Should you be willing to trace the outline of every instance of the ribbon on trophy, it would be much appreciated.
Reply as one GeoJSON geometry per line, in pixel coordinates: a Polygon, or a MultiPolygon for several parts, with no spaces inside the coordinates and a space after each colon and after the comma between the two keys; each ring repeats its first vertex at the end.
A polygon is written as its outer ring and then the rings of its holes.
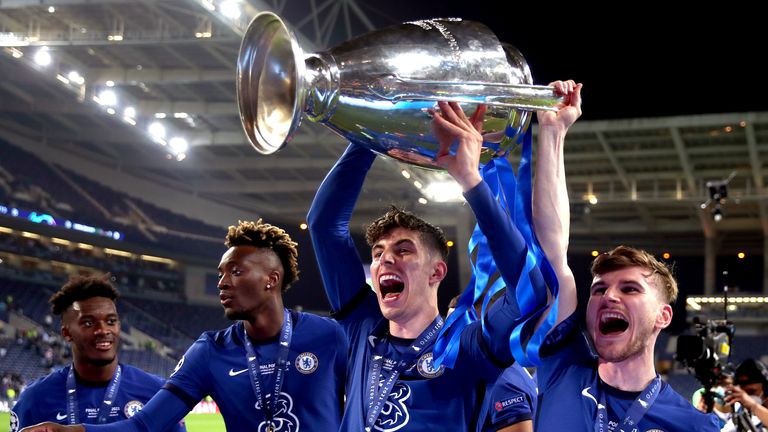
{"type": "MultiPolygon", "coordinates": [[[[520,315],[515,324],[509,340],[510,349],[517,362],[524,366],[534,366],[539,364],[539,347],[557,319],[557,299],[559,292],[557,278],[538,242],[532,227],[531,180],[532,135],[530,129],[522,137],[522,153],[516,181],[511,165],[505,157],[494,158],[481,168],[482,177],[525,240],[527,246],[525,264],[515,286],[515,293],[520,315]],[[552,306],[537,330],[536,325],[549,305],[537,299],[534,284],[537,278],[542,278],[550,292],[552,306]]],[[[448,317],[434,348],[435,366],[453,367],[458,355],[461,333],[465,327],[480,318],[484,335],[488,337],[485,320],[487,309],[494,295],[509,285],[499,274],[485,236],[476,224],[468,246],[473,273],[468,285],[459,298],[454,312],[448,317]],[[477,316],[474,305],[482,298],[481,317],[477,316]]],[[[514,131],[507,131],[508,136],[514,136],[514,131]]]]}

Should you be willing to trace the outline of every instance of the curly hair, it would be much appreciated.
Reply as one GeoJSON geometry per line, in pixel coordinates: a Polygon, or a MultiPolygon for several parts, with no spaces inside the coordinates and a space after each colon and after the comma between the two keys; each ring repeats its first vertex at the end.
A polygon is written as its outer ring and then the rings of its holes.
{"type": "Polygon", "coordinates": [[[238,226],[229,226],[225,241],[226,247],[247,246],[269,249],[276,253],[280,260],[284,271],[282,289],[283,293],[295,282],[299,279],[297,243],[293,241],[285,230],[276,226],[265,223],[260,218],[257,222],[245,221],[239,221],[238,226]]]}
{"type": "Polygon", "coordinates": [[[100,276],[72,276],[66,284],[49,298],[49,302],[51,305],[51,310],[54,315],[62,315],[74,302],[89,299],[95,297],[105,297],[115,302],[120,296],[119,292],[110,282],[111,275],[108,273],[100,276]]]}
{"type": "Polygon", "coordinates": [[[373,246],[382,237],[395,228],[402,228],[413,231],[419,232],[422,240],[433,250],[439,252],[442,259],[446,260],[449,254],[449,251],[444,233],[441,229],[429,223],[412,213],[392,206],[389,211],[371,223],[366,230],[366,240],[369,246],[373,246]]]}
{"type": "Polygon", "coordinates": [[[658,282],[657,287],[662,295],[665,302],[670,304],[674,303],[678,295],[678,287],[671,268],[659,261],[652,255],[645,251],[625,246],[619,246],[610,251],[599,255],[593,262],[591,270],[593,277],[602,274],[631,267],[642,267],[650,272],[649,276],[655,275],[658,282]]]}

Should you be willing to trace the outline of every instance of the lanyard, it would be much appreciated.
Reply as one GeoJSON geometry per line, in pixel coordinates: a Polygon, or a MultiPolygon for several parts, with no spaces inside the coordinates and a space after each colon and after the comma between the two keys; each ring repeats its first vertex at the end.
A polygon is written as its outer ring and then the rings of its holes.
{"type": "MultiPolygon", "coordinates": [[[[112,406],[115,400],[121,379],[121,366],[118,365],[110,383],[105,392],[104,399],[98,411],[97,423],[102,424],[106,423],[112,406]]],[[[74,363],[69,370],[66,382],[68,417],[68,421],[70,425],[79,424],[78,403],[76,386],[77,388],[74,363]]]]}
{"type": "MultiPolygon", "coordinates": [[[[641,393],[627,411],[624,419],[618,427],[620,432],[636,432],[638,423],[654,403],[660,391],[661,385],[661,380],[658,374],[652,381],[641,393]]],[[[605,426],[607,414],[605,391],[600,391],[600,402],[597,409],[597,416],[595,420],[595,432],[609,432],[605,426]]]]}
{"type": "Polygon", "coordinates": [[[435,319],[408,348],[406,352],[399,356],[399,360],[392,369],[386,381],[380,387],[379,385],[382,375],[386,345],[379,340],[372,353],[372,357],[368,375],[369,384],[368,399],[368,408],[366,416],[366,431],[370,432],[384,407],[389,396],[400,374],[413,364],[415,360],[438,334],[444,323],[443,318],[438,315],[435,319]]]}
{"type": "Polygon", "coordinates": [[[292,336],[292,319],[289,311],[284,308],[284,319],[279,342],[280,346],[276,363],[275,376],[275,385],[270,404],[262,390],[263,384],[262,384],[258,358],[248,335],[244,328],[244,343],[246,350],[248,367],[251,378],[251,382],[254,393],[263,410],[267,425],[265,429],[269,432],[275,431],[274,417],[275,407],[281,391],[289,350],[290,343],[292,336]]]}

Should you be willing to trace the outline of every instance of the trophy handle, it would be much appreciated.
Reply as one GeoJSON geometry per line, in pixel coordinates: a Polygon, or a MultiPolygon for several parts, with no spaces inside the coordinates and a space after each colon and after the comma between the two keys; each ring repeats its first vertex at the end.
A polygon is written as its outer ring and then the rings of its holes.
{"type": "Polygon", "coordinates": [[[557,111],[562,98],[555,95],[554,87],[548,86],[479,82],[458,82],[423,80],[403,78],[393,73],[374,80],[369,86],[370,91],[377,96],[394,103],[400,101],[441,101],[476,104],[514,108],[531,111],[540,110],[557,111]]]}

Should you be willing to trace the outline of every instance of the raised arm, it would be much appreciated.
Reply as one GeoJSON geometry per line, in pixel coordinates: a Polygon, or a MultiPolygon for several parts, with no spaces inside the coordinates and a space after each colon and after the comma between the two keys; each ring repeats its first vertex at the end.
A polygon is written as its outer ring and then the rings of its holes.
{"type": "MultiPolygon", "coordinates": [[[[516,322],[521,315],[515,296],[515,287],[525,264],[527,247],[524,239],[493,195],[488,185],[482,178],[479,171],[479,161],[482,144],[481,130],[485,107],[481,105],[470,118],[466,117],[458,104],[439,102],[440,112],[434,112],[433,131],[441,146],[437,156],[438,163],[446,169],[463,189],[465,197],[475,215],[480,228],[486,236],[490,250],[499,271],[507,285],[505,296],[496,302],[489,311],[486,323],[488,334],[484,334],[485,342],[497,363],[509,364],[513,361],[509,348],[509,337],[516,322]],[[455,154],[450,153],[449,148],[457,142],[455,154]]],[[[540,283],[537,292],[537,299],[543,307],[546,301],[546,287],[540,277],[535,279],[540,283]]]]}
{"type": "Polygon", "coordinates": [[[362,263],[350,234],[349,223],[354,207],[362,188],[367,173],[375,158],[375,154],[359,145],[351,144],[328,174],[320,186],[312,203],[307,219],[314,250],[329,301],[334,312],[338,312],[354,298],[362,288],[365,282],[365,275],[362,263]]]}
{"type": "Polygon", "coordinates": [[[563,154],[564,140],[569,127],[581,116],[581,85],[570,81],[557,81],[551,84],[564,99],[558,112],[541,111],[537,113],[539,126],[538,143],[532,205],[534,230],[542,248],[558,278],[560,293],[558,303],[558,315],[556,323],[560,323],[576,310],[577,296],[575,280],[572,272],[567,263],[567,253],[570,229],[570,210],[565,177],[563,154]]]}

